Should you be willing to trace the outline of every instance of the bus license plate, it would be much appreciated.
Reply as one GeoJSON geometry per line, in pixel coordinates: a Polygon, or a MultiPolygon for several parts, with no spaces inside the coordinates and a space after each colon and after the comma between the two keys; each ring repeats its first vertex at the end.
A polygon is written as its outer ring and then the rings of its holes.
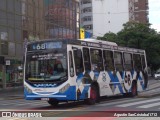
{"type": "Polygon", "coordinates": [[[50,100],[48,99],[50,98],[41,98],[41,100],[46,101],[50,100]]]}

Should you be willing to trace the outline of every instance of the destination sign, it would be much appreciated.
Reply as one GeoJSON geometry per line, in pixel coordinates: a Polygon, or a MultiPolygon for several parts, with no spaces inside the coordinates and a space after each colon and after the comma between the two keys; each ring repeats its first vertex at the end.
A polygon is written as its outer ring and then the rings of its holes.
{"type": "Polygon", "coordinates": [[[36,56],[36,54],[32,56],[31,57],[32,60],[45,60],[52,59],[56,59],[60,58],[64,56],[63,54],[55,54],[50,53],[46,54],[37,54],[36,56]]]}
{"type": "Polygon", "coordinates": [[[51,49],[55,49],[62,48],[62,42],[44,42],[42,43],[34,43],[28,46],[28,51],[41,50],[51,49]]]}

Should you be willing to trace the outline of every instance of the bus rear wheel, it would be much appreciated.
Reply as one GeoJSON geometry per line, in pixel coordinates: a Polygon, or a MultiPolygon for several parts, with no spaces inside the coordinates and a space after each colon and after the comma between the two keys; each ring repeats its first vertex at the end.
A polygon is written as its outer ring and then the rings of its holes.
{"type": "Polygon", "coordinates": [[[58,106],[59,102],[60,101],[50,99],[48,102],[50,105],[55,107],[58,106]]]}
{"type": "Polygon", "coordinates": [[[87,99],[87,103],[90,105],[92,105],[95,104],[98,100],[99,102],[99,95],[97,90],[99,89],[95,86],[91,86],[90,93],[90,98],[87,99]]]}

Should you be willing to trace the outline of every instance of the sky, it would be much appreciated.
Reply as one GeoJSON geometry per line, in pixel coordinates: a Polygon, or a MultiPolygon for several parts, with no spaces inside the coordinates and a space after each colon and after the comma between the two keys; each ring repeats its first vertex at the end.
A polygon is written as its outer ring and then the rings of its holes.
{"type": "Polygon", "coordinates": [[[159,33],[160,31],[160,0],[149,0],[149,22],[152,24],[151,28],[153,28],[157,30],[159,33]]]}

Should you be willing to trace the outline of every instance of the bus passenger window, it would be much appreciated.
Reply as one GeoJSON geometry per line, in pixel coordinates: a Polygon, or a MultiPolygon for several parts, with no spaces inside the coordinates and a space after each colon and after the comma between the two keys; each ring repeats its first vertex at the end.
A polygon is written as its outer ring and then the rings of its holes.
{"type": "Polygon", "coordinates": [[[83,52],[84,62],[85,71],[90,71],[91,69],[90,58],[89,49],[87,48],[83,48],[83,52]]]}
{"type": "Polygon", "coordinates": [[[75,50],[74,51],[73,50],[74,54],[75,68],[76,72],[77,75],[82,72],[84,71],[83,64],[82,53],[80,49],[75,50]]]}
{"type": "Polygon", "coordinates": [[[90,50],[92,65],[92,70],[98,71],[102,71],[103,69],[103,63],[102,59],[103,61],[102,56],[102,51],[97,49],[92,49],[90,50]]]}
{"type": "Polygon", "coordinates": [[[124,66],[125,70],[129,70],[129,71],[133,69],[132,61],[132,57],[130,53],[124,53],[124,66]]]}
{"type": "Polygon", "coordinates": [[[146,66],[145,57],[144,55],[141,55],[142,64],[143,70],[144,70],[146,66]]]}
{"type": "Polygon", "coordinates": [[[141,58],[139,54],[133,54],[133,56],[134,68],[137,72],[138,71],[142,70],[141,59],[141,58]]]}
{"type": "Polygon", "coordinates": [[[122,54],[121,52],[114,52],[114,57],[116,70],[119,71],[123,71],[123,67],[122,54]]]}
{"type": "Polygon", "coordinates": [[[113,53],[114,52],[110,51],[105,50],[104,52],[103,50],[104,58],[104,64],[105,70],[109,71],[113,71],[114,70],[114,66],[113,53]]]}
{"type": "Polygon", "coordinates": [[[74,71],[73,62],[73,58],[72,53],[73,52],[69,51],[69,63],[70,75],[72,78],[74,75],[74,71]]]}

